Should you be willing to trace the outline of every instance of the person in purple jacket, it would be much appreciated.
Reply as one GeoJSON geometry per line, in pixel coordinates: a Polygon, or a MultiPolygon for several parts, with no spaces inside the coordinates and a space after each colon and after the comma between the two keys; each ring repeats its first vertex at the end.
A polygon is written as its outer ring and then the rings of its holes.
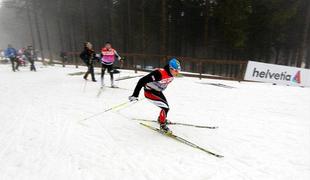
{"type": "Polygon", "coordinates": [[[114,85],[113,70],[113,64],[115,60],[115,57],[117,57],[119,61],[121,61],[121,57],[120,56],[115,49],[113,49],[110,42],[106,42],[105,45],[106,46],[102,48],[101,53],[101,61],[102,65],[101,78],[101,86],[102,88],[105,84],[104,81],[104,77],[105,71],[107,68],[109,75],[110,73],[111,83],[111,87],[113,88],[117,87],[114,85]]]}

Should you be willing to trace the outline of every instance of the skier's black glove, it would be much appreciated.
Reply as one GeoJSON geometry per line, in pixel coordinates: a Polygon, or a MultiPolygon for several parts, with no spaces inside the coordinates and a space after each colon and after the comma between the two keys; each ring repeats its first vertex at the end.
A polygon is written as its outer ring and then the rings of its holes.
{"type": "Polygon", "coordinates": [[[129,96],[128,98],[130,102],[138,101],[138,98],[134,96],[129,96]]]}

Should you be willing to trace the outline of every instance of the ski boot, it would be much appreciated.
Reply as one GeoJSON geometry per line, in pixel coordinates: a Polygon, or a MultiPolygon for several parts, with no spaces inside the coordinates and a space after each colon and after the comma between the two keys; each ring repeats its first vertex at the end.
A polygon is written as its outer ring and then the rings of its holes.
{"type": "Polygon", "coordinates": [[[171,122],[166,119],[167,120],[163,123],[161,123],[159,118],[159,116],[157,120],[160,125],[160,129],[163,133],[168,134],[172,134],[172,131],[168,128],[167,124],[168,124],[171,122]]]}
{"type": "Polygon", "coordinates": [[[119,87],[114,84],[114,80],[112,78],[111,80],[111,88],[117,88],[119,87]]]}
{"type": "Polygon", "coordinates": [[[172,134],[172,132],[168,127],[166,124],[167,123],[162,123],[164,124],[160,124],[160,130],[165,134],[169,134],[167,135],[172,134]]]}
{"type": "Polygon", "coordinates": [[[105,86],[104,79],[101,79],[101,88],[103,88],[105,86]]]}

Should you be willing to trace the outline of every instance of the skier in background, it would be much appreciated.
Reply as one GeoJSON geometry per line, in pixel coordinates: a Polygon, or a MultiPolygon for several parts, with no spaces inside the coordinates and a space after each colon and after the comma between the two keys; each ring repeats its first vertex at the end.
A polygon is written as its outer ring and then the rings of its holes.
{"type": "Polygon", "coordinates": [[[18,54],[17,58],[21,66],[26,66],[25,56],[24,53],[26,49],[27,48],[22,48],[20,49],[19,49],[17,54],[18,54]]]}
{"type": "Polygon", "coordinates": [[[32,71],[36,72],[36,68],[34,63],[35,61],[36,55],[35,51],[31,45],[30,44],[24,52],[24,56],[25,55],[30,64],[30,71],[32,71]]]}
{"type": "Polygon", "coordinates": [[[81,52],[80,57],[86,65],[87,65],[88,69],[83,78],[86,80],[87,80],[88,75],[91,74],[92,80],[94,82],[96,82],[94,71],[94,67],[93,62],[95,58],[96,60],[96,55],[94,49],[93,51],[92,44],[89,42],[85,42],[84,45],[84,50],[81,52]]]}
{"type": "Polygon", "coordinates": [[[172,82],[174,78],[178,75],[181,69],[180,63],[177,59],[173,58],[169,62],[164,68],[160,68],[153,71],[147,75],[141,78],[138,82],[133,93],[129,98],[130,101],[137,101],[138,99],[139,93],[142,87],[144,87],[144,96],[150,101],[157,106],[161,108],[158,119],[158,123],[160,124],[160,128],[163,132],[167,133],[171,133],[171,132],[167,126],[167,114],[169,110],[169,106],[167,101],[163,93],[161,92],[163,91],[167,88],[168,84],[172,82]]]}
{"type": "Polygon", "coordinates": [[[66,63],[68,59],[68,55],[67,52],[66,52],[62,50],[60,53],[60,55],[62,62],[63,67],[65,67],[65,63],[66,63]]]}
{"type": "Polygon", "coordinates": [[[4,50],[0,49],[0,60],[1,60],[5,59],[4,52],[4,50]]]}
{"type": "Polygon", "coordinates": [[[13,48],[11,44],[9,44],[7,49],[4,52],[6,58],[9,58],[10,62],[11,61],[13,73],[14,72],[17,70],[19,70],[18,67],[19,67],[19,63],[17,59],[17,52],[15,48],[13,48]]]}
{"type": "Polygon", "coordinates": [[[114,85],[113,68],[113,64],[115,60],[115,57],[117,57],[120,62],[121,60],[121,58],[115,49],[113,49],[110,42],[106,42],[104,48],[102,48],[101,53],[101,61],[102,65],[101,76],[101,87],[103,87],[105,85],[104,80],[104,76],[106,68],[107,70],[110,75],[111,82],[111,86],[112,88],[117,87],[114,85]]]}

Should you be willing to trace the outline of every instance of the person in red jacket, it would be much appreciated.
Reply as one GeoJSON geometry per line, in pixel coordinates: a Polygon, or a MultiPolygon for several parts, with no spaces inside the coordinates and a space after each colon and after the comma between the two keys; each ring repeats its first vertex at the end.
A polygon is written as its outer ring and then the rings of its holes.
{"type": "Polygon", "coordinates": [[[138,82],[133,93],[129,98],[130,101],[137,101],[138,99],[139,93],[143,86],[144,88],[144,94],[147,99],[157,106],[161,108],[161,110],[159,114],[158,121],[160,125],[160,129],[164,132],[166,133],[170,133],[171,132],[167,126],[167,114],[169,110],[169,105],[163,93],[162,93],[173,80],[179,73],[181,69],[180,62],[176,59],[174,58],[169,61],[169,64],[164,67],[165,68],[160,68],[153,71],[147,75],[141,78],[138,82]]]}

